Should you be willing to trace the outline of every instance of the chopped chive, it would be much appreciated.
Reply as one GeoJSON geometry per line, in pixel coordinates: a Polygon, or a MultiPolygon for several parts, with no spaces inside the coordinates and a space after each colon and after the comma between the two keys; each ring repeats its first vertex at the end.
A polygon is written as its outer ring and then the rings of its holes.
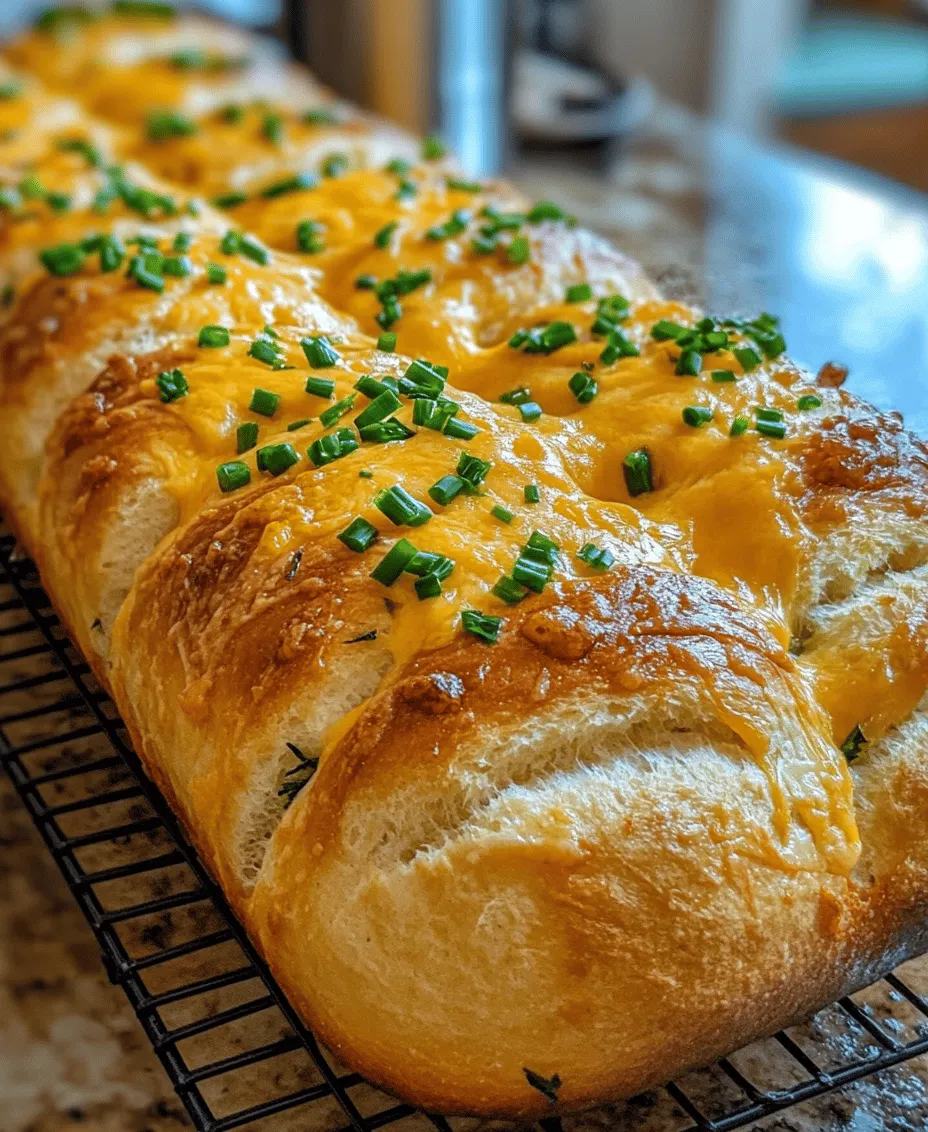
{"type": "Polygon", "coordinates": [[[314,376],[310,376],[307,380],[305,386],[305,392],[314,396],[330,399],[334,396],[335,388],[335,384],[334,380],[314,376]]]}
{"type": "Polygon", "coordinates": [[[606,365],[613,365],[619,358],[640,356],[640,351],[636,345],[628,339],[622,331],[616,329],[609,332],[606,345],[600,355],[599,360],[606,365]]]}
{"type": "Polygon", "coordinates": [[[242,235],[239,239],[239,249],[243,255],[259,265],[264,266],[268,264],[270,260],[270,253],[260,242],[250,236],[242,235]]]}
{"type": "Polygon", "coordinates": [[[134,279],[141,287],[161,293],[164,289],[165,283],[160,271],[164,258],[157,252],[132,256],[127,271],[127,276],[134,279]]]}
{"type": "MultiPolygon", "coordinates": [[[[383,420],[401,407],[401,400],[392,390],[386,389],[371,401],[357,416],[354,423],[359,430],[367,426],[383,420]]],[[[353,401],[355,394],[350,395],[353,401]]]]}
{"type": "Polygon", "coordinates": [[[483,187],[480,182],[453,177],[448,177],[445,182],[448,189],[452,191],[457,191],[469,193],[477,193],[481,191],[483,187]]]}
{"type": "Polygon", "coordinates": [[[518,231],[527,220],[526,215],[521,213],[502,213],[494,205],[485,205],[480,214],[489,221],[480,230],[482,235],[490,237],[502,231],[518,231]]]}
{"type": "Polygon", "coordinates": [[[240,124],[244,119],[246,111],[244,106],[240,104],[229,103],[220,108],[219,115],[222,120],[229,124],[240,124]]]}
{"type": "Polygon", "coordinates": [[[491,589],[492,594],[510,605],[518,604],[525,598],[529,591],[528,587],[522,585],[507,575],[503,575],[491,589]]]}
{"type": "Polygon", "coordinates": [[[549,563],[537,560],[534,556],[521,553],[512,568],[512,577],[513,581],[538,593],[542,592],[552,576],[553,568],[549,563]]]}
{"type": "Polygon", "coordinates": [[[562,347],[577,341],[576,331],[572,324],[564,321],[555,321],[542,328],[534,328],[526,332],[524,338],[519,344],[525,353],[542,353],[549,354],[562,347]]]}
{"type": "Polygon", "coordinates": [[[526,423],[530,423],[538,419],[542,414],[542,407],[533,401],[528,401],[519,404],[517,407],[522,419],[526,423]]]}
{"type": "Polygon", "coordinates": [[[597,305],[597,315],[591,327],[591,333],[598,335],[608,335],[612,332],[620,330],[620,324],[629,316],[630,310],[628,300],[617,293],[600,299],[597,305]]]}
{"type": "Polygon", "coordinates": [[[229,191],[212,197],[210,203],[215,207],[223,209],[233,208],[247,202],[248,198],[248,194],[240,191],[229,191]]]}
{"type": "Polygon", "coordinates": [[[228,275],[226,269],[220,265],[209,262],[206,269],[207,282],[213,285],[221,285],[227,282],[228,275]]]}
{"type": "Polygon", "coordinates": [[[797,401],[797,408],[801,411],[807,411],[816,409],[821,407],[823,403],[822,399],[815,394],[807,394],[800,397],[797,401]]]}
{"type": "Polygon", "coordinates": [[[485,480],[492,467],[492,463],[481,459],[463,450],[459,457],[455,473],[464,481],[466,490],[470,493],[476,493],[485,480]]]}
{"type": "Polygon", "coordinates": [[[394,296],[385,296],[382,300],[382,310],[375,315],[375,320],[382,329],[387,330],[401,317],[402,311],[401,306],[394,296]]]}
{"type": "Polygon", "coordinates": [[[565,300],[570,303],[577,303],[587,301],[593,298],[592,286],[588,283],[580,283],[566,287],[565,300]]]}
{"type": "Polygon", "coordinates": [[[490,513],[494,518],[507,525],[511,524],[514,518],[513,513],[503,506],[499,504],[492,506],[490,513]]]}
{"type": "Polygon", "coordinates": [[[537,485],[532,484],[524,486],[524,499],[527,504],[536,504],[540,502],[540,493],[537,485]]]}
{"type": "Polygon", "coordinates": [[[705,406],[686,406],[682,411],[682,420],[687,425],[694,428],[698,428],[712,420],[713,416],[713,411],[705,406]]]}
{"type": "Polygon", "coordinates": [[[747,431],[750,422],[746,417],[740,416],[736,416],[732,422],[729,432],[729,437],[737,437],[742,435],[747,431]]]}
{"type": "Polygon", "coordinates": [[[248,406],[249,410],[271,418],[277,410],[280,400],[280,395],[257,386],[252,392],[251,398],[248,406]]]}
{"type": "Polygon", "coordinates": [[[419,600],[425,600],[439,596],[442,592],[441,581],[435,574],[429,574],[417,579],[414,585],[415,591],[419,600]]]}
{"type": "Polygon", "coordinates": [[[304,124],[312,126],[332,126],[337,124],[339,120],[334,108],[323,106],[309,109],[303,113],[302,120],[304,124]]]}
{"type": "Polygon", "coordinates": [[[250,421],[241,424],[236,431],[236,437],[237,453],[241,454],[255,447],[258,437],[259,432],[258,423],[250,421]]]}
{"type": "Polygon", "coordinates": [[[202,327],[199,332],[198,339],[198,346],[202,348],[221,348],[229,345],[230,339],[229,330],[221,326],[212,325],[202,327]]]}
{"type": "Polygon", "coordinates": [[[280,145],[283,139],[284,131],[284,124],[283,119],[279,114],[273,113],[269,113],[264,115],[262,122],[261,131],[264,137],[274,145],[280,145]]]}
{"type": "Polygon", "coordinates": [[[373,479],[373,472],[367,469],[361,469],[358,474],[360,478],[369,479],[373,479]]]}
{"type": "Polygon", "coordinates": [[[185,376],[180,369],[176,368],[172,370],[160,373],[154,381],[159,390],[161,401],[167,403],[186,396],[189,392],[189,386],[185,376]]]}
{"type": "Polygon", "coordinates": [[[82,268],[86,257],[84,252],[78,244],[63,243],[44,250],[39,255],[40,261],[50,274],[61,277],[69,276],[77,272],[82,268]]]}
{"type": "Polygon", "coordinates": [[[347,155],[343,153],[333,153],[325,158],[320,167],[323,176],[330,178],[335,178],[341,176],[349,168],[349,159],[347,155]]]}
{"type": "Polygon", "coordinates": [[[443,431],[444,435],[455,439],[470,440],[480,432],[479,428],[472,423],[458,420],[455,416],[446,422],[443,431]]]}
{"type": "Polygon", "coordinates": [[[394,352],[396,347],[397,335],[395,332],[381,333],[377,340],[377,349],[382,352],[394,352]]]}
{"type": "Polygon", "coordinates": [[[248,465],[241,461],[229,461],[218,466],[216,470],[218,483],[222,492],[227,493],[238,489],[250,483],[251,475],[248,465]]]}
{"type": "Polygon", "coordinates": [[[455,562],[446,556],[433,552],[419,551],[406,567],[406,572],[422,577],[432,573],[440,579],[448,577],[454,569],[455,562]]]}
{"type": "Polygon", "coordinates": [[[322,224],[310,219],[306,219],[299,222],[296,229],[296,239],[298,250],[310,254],[317,254],[325,249],[325,243],[322,235],[323,229],[322,224]]]}
{"type": "Polygon", "coordinates": [[[56,142],[56,148],[61,151],[80,154],[91,168],[99,168],[103,163],[103,156],[98,148],[87,140],[78,138],[62,139],[56,142]]]}
{"type": "Polygon", "coordinates": [[[35,174],[31,174],[20,181],[18,187],[20,193],[24,199],[31,200],[41,200],[45,195],[45,191],[39,179],[35,174]]]}
{"type": "Polygon", "coordinates": [[[562,207],[551,201],[544,200],[536,203],[529,212],[527,216],[528,221],[532,223],[537,223],[546,220],[565,220],[567,215],[562,207]]]}
{"type": "Polygon", "coordinates": [[[318,418],[323,428],[327,429],[338,422],[344,415],[350,411],[356,398],[356,393],[351,393],[346,397],[333,404],[322,412],[318,418]]]}
{"type": "Polygon", "coordinates": [[[438,135],[429,135],[423,139],[421,150],[421,155],[424,160],[438,160],[445,156],[447,150],[443,141],[438,135]]]}
{"type": "Polygon", "coordinates": [[[412,171],[412,164],[406,159],[397,157],[390,160],[384,167],[386,172],[399,176],[403,176],[412,171]]]}
{"type": "Polygon", "coordinates": [[[737,347],[732,349],[733,354],[741,366],[744,372],[747,373],[752,371],[761,365],[762,360],[757,351],[750,347],[737,347]]]}
{"type": "Polygon", "coordinates": [[[373,500],[374,504],[394,525],[420,526],[428,522],[432,517],[432,512],[426,505],[417,500],[399,484],[378,493],[373,500]]]}
{"type": "Polygon", "coordinates": [[[400,270],[392,279],[386,279],[376,287],[376,293],[382,303],[398,295],[406,295],[430,282],[432,278],[432,272],[428,267],[413,271],[400,270]]]}
{"type": "Polygon", "coordinates": [[[288,431],[296,431],[308,424],[312,422],[312,418],[304,418],[302,419],[295,420],[287,424],[286,429],[288,431]]]}
{"type": "Polygon", "coordinates": [[[70,210],[72,201],[70,194],[50,191],[45,194],[46,202],[53,211],[60,213],[70,210]]]}
{"type": "Polygon", "coordinates": [[[493,253],[499,244],[495,236],[478,235],[471,240],[471,247],[475,254],[482,255],[487,255],[493,253]]]}
{"type": "Polygon", "coordinates": [[[442,432],[447,422],[459,411],[460,407],[456,402],[443,398],[438,399],[416,398],[413,407],[413,424],[442,432]]]}
{"type": "Polygon", "coordinates": [[[471,213],[466,209],[455,209],[448,221],[430,228],[425,233],[425,238],[437,241],[451,238],[464,232],[471,218],[471,213]]]}
{"type": "Polygon", "coordinates": [[[363,441],[374,443],[386,443],[407,440],[416,434],[396,418],[392,417],[359,428],[359,433],[363,441]]]}
{"type": "Polygon", "coordinates": [[[526,544],[524,551],[542,559],[552,565],[557,564],[558,545],[554,540],[537,530],[533,530],[526,544]]]}
{"type": "Polygon", "coordinates": [[[387,388],[393,388],[394,392],[396,391],[396,386],[379,381],[370,374],[360,376],[354,386],[354,388],[372,400],[378,396],[387,388]]]}
{"type": "Polygon", "coordinates": [[[372,290],[376,288],[377,284],[377,278],[372,274],[366,273],[357,277],[355,281],[355,288],[362,290],[372,290]]]}
{"type": "Polygon", "coordinates": [[[506,257],[509,263],[515,265],[523,265],[529,261],[530,257],[530,245],[528,239],[521,235],[514,238],[507,248],[506,257]]]}
{"type": "Polygon", "coordinates": [[[464,481],[460,476],[448,474],[442,477],[428,489],[428,494],[434,501],[443,506],[447,506],[465,487],[464,481]]]}
{"type": "Polygon", "coordinates": [[[687,328],[676,322],[665,319],[661,319],[651,328],[651,334],[653,338],[660,341],[669,340],[676,340],[681,336],[689,332],[687,328]]]}
{"type": "Polygon", "coordinates": [[[635,497],[639,495],[653,491],[653,475],[650,455],[646,447],[628,453],[623,460],[623,472],[627,489],[630,496],[635,497]]]}
{"type": "Polygon", "coordinates": [[[732,383],[738,380],[737,376],[730,370],[713,370],[711,373],[711,380],[716,383],[732,383]]]}
{"type": "Polygon", "coordinates": [[[398,227],[399,221],[392,221],[385,225],[375,233],[373,240],[374,246],[378,248],[386,248],[389,244],[392,235],[398,227]]]}
{"type": "Polygon", "coordinates": [[[520,386],[515,389],[501,393],[498,399],[500,403],[517,406],[531,401],[531,393],[529,388],[525,386],[520,386]]]}
{"type": "Polygon", "coordinates": [[[280,475],[299,462],[300,458],[298,454],[290,443],[278,443],[257,449],[256,458],[257,465],[260,470],[268,472],[275,477],[280,475]]]}
{"type": "Polygon", "coordinates": [[[300,173],[295,175],[273,182],[260,191],[260,196],[266,199],[273,199],[294,192],[316,188],[317,178],[309,173],[300,173]]]}
{"type": "Polygon", "coordinates": [[[247,354],[274,369],[283,368],[279,357],[278,348],[274,342],[265,336],[260,336],[251,343],[247,354]]]}
{"type": "Polygon", "coordinates": [[[188,117],[172,110],[155,110],[148,113],[146,120],[146,134],[149,141],[157,143],[177,137],[189,137],[198,131],[198,125],[188,117]]]}
{"type": "Polygon", "coordinates": [[[190,250],[193,240],[191,233],[184,231],[179,231],[175,236],[172,242],[172,247],[174,251],[182,253],[190,250]]]}
{"type": "Polygon", "coordinates": [[[415,546],[405,538],[400,538],[370,574],[372,578],[385,586],[391,586],[403,573],[417,553],[415,546]]]}
{"type": "Polygon", "coordinates": [[[675,372],[679,375],[684,376],[696,376],[700,373],[702,366],[702,355],[697,349],[684,349],[681,353],[677,363],[675,372]]]}
{"type": "Polygon", "coordinates": [[[592,543],[586,543],[577,554],[577,557],[592,569],[598,572],[607,572],[615,562],[615,557],[608,549],[598,548],[592,543]]]}
{"type": "Polygon", "coordinates": [[[23,92],[23,87],[21,83],[14,81],[7,81],[0,84],[0,101],[12,100],[21,96],[23,92]]]}
{"type": "Polygon", "coordinates": [[[316,467],[321,467],[345,456],[356,450],[360,446],[352,429],[345,427],[337,430],[333,433],[319,438],[311,444],[307,452],[310,459],[316,467]]]}
{"type": "Polygon", "coordinates": [[[337,535],[338,539],[350,549],[356,552],[366,551],[376,540],[378,536],[377,528],[364,518],[359,516],[354,519],[346,528],[337,535]]]}
{"type": "Polygon", "coordinates": [[[707,348],[702,352],[716,352],[728,346],[729,342],[729,337],[727,333],[723,331],[711,331],[703,335],[703,345],[707,348]]]}
{"type": "Polygon", "coordinates": [[[580,404],[588,404],[595,398],[598,392],[598,383],[591,375],[578,371],[572,375],[568,383],[568,387],[580,404]]]}
{"type": "Polygon", "coordinates": [[[785,416],[781,410],[774,408],[760,406],[755,409],[756,416],[759,421],[772,422],[782,422],[785,416]]]}
{"type": "Polygon", "coordinates": [[[239,253],[241,246],[241,238],[238,232],[230,229],[224,235],[220,243],[220,250],[227,255],[233,255],[239,253]]]}
{"type": "Polygon", "coordinates": [[[780,439],[784,438],[787,430],[785,423],[781,422],[758,419],[755,424],[755,428],[758,433],[771,438],[780,439]]]}
{"type": "Polygon", "coordinates": [[[403,376],[403,380],[411,385],[409,395],[434,398],[442,393],[447,375],[447,370],[442,367],[438,367],[423,359],[415,359],[407,368],[403,376]]]}
{"type": "Polygon", "coordinates": [[[162,264],[162,274],[174,277],[186,277],[192,274],[192,263],[188,256],[183,255],[179,256],[171,256],[163,257],[162,264]]]}
{"type": "Polygon", "coordinates": [[[502,624],[502,618],[487,615],[475,610],[463,610],[461,614],[461,623],[464,630],[488,643],[493,644],[497,642],[502,624]]]}
{"type": "Polygon", "coordinates": [[[300,343],[309,364],[314,368],[328,368],[337,364],[340,360],[340,356],[326,336],[320,335],[310,338],[301,338],[300,343]]]}

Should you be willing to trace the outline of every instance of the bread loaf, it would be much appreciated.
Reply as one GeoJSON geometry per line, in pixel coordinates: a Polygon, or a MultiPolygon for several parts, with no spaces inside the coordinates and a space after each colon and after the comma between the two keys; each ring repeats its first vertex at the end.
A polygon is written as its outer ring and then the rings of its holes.
{"type": "Polygon", "coordinates": [[[69,630],[118,704],[146,770],[166,795],[295,1006],[342,1059],[399,1096],[440,1111],[530,1118],[636,1092],[791,1022],[924,948],[928,889],[928,449],[901,422],[789,362],[775,318],[717,319],[661,297],[639,268],[550,202],[531,202],[506,183],[470,181],[432,139],[425,146],[337,101],[246,33],[148,3],[122,3],[88,14],[64,8],[5,48],[0,139],[0,374],[7,432],[0,450],[0,498],[69,630]]]}

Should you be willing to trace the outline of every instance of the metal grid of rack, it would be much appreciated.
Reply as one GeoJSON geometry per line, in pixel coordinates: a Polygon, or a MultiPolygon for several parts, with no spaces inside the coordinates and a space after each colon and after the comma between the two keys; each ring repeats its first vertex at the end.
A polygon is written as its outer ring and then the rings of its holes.
{"type": "MultiPolygon", "coordinates": [[[[473,1127],[473,1122],[421,1113],[370,1086],[320,1046],[289,1005],[157,791],[141,771],[116,710],[66,636],[31,564],[8,533],[0,532],[0,759],[94,933],[109,977],[122,988],[196,1128],[216,1132],[248,1126],[372,1132],[389,1124],[398,1132],[432,1128],[444,1132],[473,1127]]],[[[814,1020],[666,1086],[646,1099],[675,1132],[727,1132],[928,1051],[928,1004],[914,979],[895,973],[860,995],[840,1001],[814,1020]]],[[[618,1130],[643,1101],[612,1107],[607,1121],[618,1130]]],[[[560,1132],[560,1119],[542,1120],[543,1132],[560,1132]]],[[[583,1116],[568,1118],[572,1127],[583,1127],[583,1116]]]]}

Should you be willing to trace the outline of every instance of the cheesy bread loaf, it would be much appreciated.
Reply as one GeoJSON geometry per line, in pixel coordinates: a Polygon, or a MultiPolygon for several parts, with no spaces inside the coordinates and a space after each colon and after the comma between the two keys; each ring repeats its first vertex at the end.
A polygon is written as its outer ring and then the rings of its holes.
{"type": "Polygon", "coordinates": [[[382,1087],[436,1111],[530,1118],[631,1094],[797,1019],[928,946],[928,449],[895,414],[880,413],[844,390],[837,366],[814,377],[790,361],[774,317],[712,317],[661,297],[639,267],[549,201],[531,201],[507,184],[469,179],[433,137],[421,144],[339,102],[249,34],[145,0],[118,0],[107,8],[53,10],[5,50],[0,86],[0,377],[7,431],[0,453],[0,499],[71,633],[118,704],[146,770],[165,794],[295,1006],[336,1054],[382,1087]]]}

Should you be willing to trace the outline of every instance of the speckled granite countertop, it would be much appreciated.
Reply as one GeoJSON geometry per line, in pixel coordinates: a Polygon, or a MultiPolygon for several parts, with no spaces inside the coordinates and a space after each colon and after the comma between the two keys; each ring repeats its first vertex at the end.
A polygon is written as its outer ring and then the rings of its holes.
{"type": "MultiPolygon", "coordinates": [[[[715,312],[764,308],[780,312],[791,352],[814,367],[831,357],[851,364],[851,386],[884,407],[903,409],[914,428],[928,429],[928,201],[893,186],[812,161],[805,163],[710,132],[675,112],[662,110],[634,144],[621,154],[525,158],[518,177],[534,195],[558,198],[649,266],[668,290],[698,299],[715,312]]],[[[8,780],[0,774],[0,1127],[3,1132],[49,1132],[84,1127],[101,1132],[171,1132],[191,1126],[121,990],[108,982],[92,935],[8,780]]],[[[756,1130],[832,1130],[913,1132],[928,1127],[928,1059],[922,1057],[755,1124],[756,1130]]],[[[566,1132],[671,1132],[689,1123],[665,1092],[566,1121],[566,1132]]],[[[837,1011],[825,1011],[794,1033],[826,1065],[866,1046],[867,1036],[851,1032],[837,1011]]],[[[928,1026],[882,983],[857,1000],[905,1039],[928,1031],[928,1026]]],[[[771,1043],[763,1043],[731,1058],[741,1071],[760,1083],[790,1083],[771,1043]]],[[[688,1077],[685,1086],[710,1111],[724,1104],[728,1085],[722,1075],[708,1071],[688,1077]]],[[[299,1112],[259,1127],[323,1132],[341,1121],[329,1108],[317,1118],[299,1112]]],[[[908,964],[905,978],[920,991],[928,991],[928,959],[908,964]]],[[[30,644],[29,634],[0,640],[0,654],[30,644]]],[[[171,923],[151,928],[153,946],[164,946],[171,923]]],[[[477,1121],[455,1121],[456,1132],[475,1132],[477,1121]]],[[[13,623],[17,615],[4,612],[0,626],[13,623]]]]}

